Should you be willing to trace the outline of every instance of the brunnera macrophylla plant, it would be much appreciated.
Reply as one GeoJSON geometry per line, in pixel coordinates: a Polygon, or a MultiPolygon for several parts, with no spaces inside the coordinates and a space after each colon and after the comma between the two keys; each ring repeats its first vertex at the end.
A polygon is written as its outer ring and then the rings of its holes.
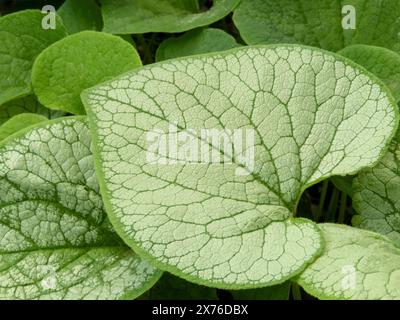
{"type": "MultiPolygon", "coordinates": [[[[371,166],[378,160],[397,128],[398,116],[397,107],[390,93],[378,79],[341,57],[318,50],[294,45],[278,45],[241,48],[226,52],[173,60],[141,68],[84,92],[82,96],[86,106],[94,143],[95,164],[104,202],[113,225],[125,242],[160,268],[197,283],[220,288],[235,289],[260,287],[278,284],[299,274],[318,257],[331,254],[324,242],[330,241],[329,227],[322,230],[314,222],[296,217],[296,206],[303,191],[316,182],[334,175],[353,174],[364,167],[371,166]],[[167,151],[170,162],[148,161],[148,140],[146,136],[151,127],[166,131],[173,122],[179,131],[203,128],[252,130],[254,134],[254,169],[238,160],[237,149],[206,140],[210,148],[217,150],[230,163],[192,163],[182,160],[178,152],[167,151]],[[248,173],[238,176],[237,168],[248,173]]],[[[317,296],[344,294],[330,287],[322,288],[311,280],[307,285],[317,296]]],[[[191,130],[191,140],[203,143],[204,136],[191,130]]],[[[342,263],[331,271],[333,277],[340,278],[342,263]]],[[[364,289],[365,283],[360,279],[355,289],[364,289]]],[[[347,265],[358,260],[350,254],[347,265]]],[[[165,155],[164,150],[155,150],[160,157],[165,155]]],[[[396,287],[396,281],[389,286],[396,287]]]]}
{"type": "Polygon", "coordinates": [[[398,2],[372,0],[361,6],[358,1],[348,1],[345,8],[338,1],[323,0],[311,2],[267,0],[164,1],[112,0],[86,1],[67,0],[53,11],[27,10],[3,14],[0,23],[0,299],[218,299],[220,290],[235,299],[289,299],[308,295],[320,299],[400,299],[400,187],[398,113],[400,90],[398,42],[400,7],[398,2]],[[45,29],[42,21],[51,15],[53,25],[45,29]],[[336,185],[330,195],[329,180],[336,185]],[[333,208],[340,207],[337,218],[333,208]],[[329,198],[329,209],[323,206],[329,198]]]}

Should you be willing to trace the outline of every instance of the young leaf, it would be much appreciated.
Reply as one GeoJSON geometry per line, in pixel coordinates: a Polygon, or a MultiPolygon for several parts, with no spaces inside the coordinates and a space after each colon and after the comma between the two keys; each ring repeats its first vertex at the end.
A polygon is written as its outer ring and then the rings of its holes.
{"type": "Polygon", "coordinates": [[[400,2],[396,0],[371,0],[367,1],[351,0],[343,1],[321,0],[317,1],[299,0],[242,0],[234,13],[233,19],[244,41],[249,44],[268,43],[299,43],[314,46],[333,51],[337,51],[352,44],[365,44],[386,47],[400,52],[400,47],[398,34],[400,30],[400,22],[398,18],[400,14],[400,2]]]}
{"type": "Polygon", "coordinates": [[[42,24],[43,14],[37,10],[26,10],[0,17],[0,105],[15,98],[29,94],[31,90],[30,86],[31,82],[31,70],[34,60],[41,51],[54,42],[66,36],[66,31],[59,18],[56,18],[56,29],[43,29],[42,24]]]}
{"type": "Polygon", "coordinates": [[[396,100],[400,101],[400,55],[390,50],[384,48],[364,45],[353,45],[340,50],[338,53],[350,59],[364,67],[385,82],[391,91],[396,100]]]}
{"type": "Polygon", "coordinates": [[[134,298],[150,288],[160,276],[159,272],[124,245],[111,228],[105,214],[94,170],[91,148],[91,139],[87,125],[83,120],[76,118],[62,118],[42,123],[32,129],[20,131],[17,135],[8,138],[0,144],[0,299],[103,299],[134,298]]]}
{"type": "Polygon", "coordinates": [[[216,289],[197,285],[184,280],[167,273],[164,273],[160,280],[145,294],[147,299],[156,300],[218,300],[217,292],[216,289]]]}
{"type": "Polygon", "coordinates": [[[199,9],[197,0],[165,0],[161,1],[157,0],[101,0],[104,27],[103,31],[116,34],[138,34],[150,32],[171,32],[169,33],[181,32],[208,25],[221,19],[230,13],[236,7],[240,0],[214,0],[211,8],[203,11],[199,9]]]}
{"type": "Polygon", "coordinates": [[[54,44],[42,52],[34,63],[32,74],[32,82],[35,93],[42,104],[51,109],[61,110],[75,114],[84,114],[84,110],[79,96],[82,90],[110,78],[142,65],[140,59],[136,51],[133,46],[119,37],[103,33],[91,31],[84,31],[69,36],[54,44]]]}
{"type": "Polygon", "coordinates": [[[99,7],[94,0],[87,0],[83,1],[79,0],[66,0],[57,11],[63,22],[69,34],[75,33],[86,30],[101,30],[103,24],[102,22],[101,11],[99,7]]]}
{"type": "Polygon", "coordinates": [[[199,29],[190,31],[180,37],[167,39],[161,43],[156,53],[156,60],[159,61],[180,57],[205,53],[222,51],[240,46],[233,37],[224,31],[219,29],[209,28],[199,29]]]}
{"type": "Polygon", "coordinates": [[[363,299],[400,299],[400,249],[393,244],[390,240],[378,234],[343,225],[333,224],[319,224],[324,236],[325,246],[323,254],[302,273],[296,281],[310,294],[320,299],[353,299],[358,300],[363,299]]]}
{"type": "Polygon", "coordinates": [[[239,290],[234,290],[230,292],[235,300],[289,300],[289,294],[291,283],[288,281],[282,284],[274,286],[257,289],[239,290]]]}
{"type": "Polygon", "coordinates": [[[64,114],[63,112],[49,109],[41,105],[33,95],[32,95],[17,99],[16,99],[4,104],[4,105],[0,106],[0,125],[7,121],[14,116],[23,113],[33,113],[37,114],[42,115],[50,119],[51,119],[63,116],[64,114]]]}
{"type": "Polygon", "coordinates": [[[399,187],[400,183],[400,162],[399,158],[400,146],[400,130],[391,144],[390,148],[378,165],[373,168],[364,170],[357,175],[353,182],[354,193],[353,198],[353,205],[355,209],[359,214],[353,218],[353,225],[365,229],[371,230],[387,236],[400,245],[400,191],[399,187]]]}
{"type": "Polygon", "coordinates": [[[15,116],[10,119],[2,125],[0,127],[0,141],[4,140],[4,139],[13,134],[25,128],[38,123],[48,120],[47,118],[41,115],[30,113],[22,113],[20,114],[15,116]]]}
{"type": "Polygon", "coordinates": [[[263,287],[280,283],[300,272],[321,252],[320,230],[310,220],[293,218],[299,198],[306,188],[329,176],[353,174],[362,168],[376,163],[391,139],[398,123],[398,109],[387,88],[375,77],[343,57],[316,49],[299,46],[285,45],[241,48],[225,52],[178,59],[147,66],[86,91],[82,95],[89,117],[93,137],[97,171],[108,213],[117,231],[129,245],[154,261],[159,267],[196,283],[232,289],[263,287]],[[209,143],[208,132],[235,132],[243,138],[230,147],[218,142],[209,143]],[[188,162],[185,149],[179,149],[174,137],[176,130],[190,138],[184,145],[198,149],[199,144],[206,149],[188,162]],[[167,154],[158,162],[165,146],[152,135],[161,130],[172,142],[167,154]],[[217,156],[210,162],[209,146],[217,156]],[[153,149],[155,142],[160,144],[157,150],[153,149]]]}

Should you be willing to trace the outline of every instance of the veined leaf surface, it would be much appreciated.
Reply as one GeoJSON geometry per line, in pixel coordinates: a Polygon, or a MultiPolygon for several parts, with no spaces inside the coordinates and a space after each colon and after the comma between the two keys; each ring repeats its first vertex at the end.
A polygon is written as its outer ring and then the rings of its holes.
{"type": "Polygon", "coordinates": [[[23,131],[3,141],[0,146],[0,299],[109,299],[134,298],[150,288],[160,276],[160,272],[137,255],[118,238],[107,219],[104,210],[96,179],[91,151],[91,139],[86,122],[81,118],[62,118],[49,122],[44,122],[27,131],[23,131]]]}
{"type": "MultiPolygon", "coordinates": [[[[318,227],[310,220],[294,218],[297,203],[304,189],[329,176],[351,174],[376,163],[385,150],[397,127],[398,115],[397,107],[388,89],[375,77],[343,57],[316,49],[292,45],[239,48],[229,51],[167,61],[141,68],[84,92],[82,96],[87,110],[94,139],[95,163],[107,211],[116,230],[129,245],[163,269],[197,283],[226,288],[253,288],[281,283],[300,272],[321,253],[322,244],[318,227]],[[210,147],[225,157],[217,163],[203,160],[188,162],[180,152],[168,152],[166,163],[149,160],[149,132],[156,130],[166,133],[172,124],[176,125],[175,132],[190,132],[191,140],[210,147]],[[244,151],[254,149],[254,165],[239,158],[239,144],[233,150],[215,143],[208,144],[199,132],[204,129],[227,130],[248,130],[254,134],[254,144],[243,147],[244,151]]],[[[166,153],[159,148],[150,155],[162,156],[166,153]]]]}

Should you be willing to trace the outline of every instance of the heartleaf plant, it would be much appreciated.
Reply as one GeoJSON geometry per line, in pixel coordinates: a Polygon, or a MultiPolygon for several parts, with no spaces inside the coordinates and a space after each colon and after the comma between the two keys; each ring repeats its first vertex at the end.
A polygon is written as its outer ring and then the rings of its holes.
{"type": "Polygon", "coordinates": [[[83,92],[82,97],[88,113],[94,144],[95,163],[104,201],[111,221],[119,234],[135,251],[153,261],[156,266],[196,283],[223,288],[253,288],[278,284],[302,272],[323,250],[323,240],[318,226],[310,220],[295,217],[297,202],[306,188],[330,176],[351,174],[376,163],[383,154],[397,127],[398,111],[392,95],[380,80],[352,62],[337,55],[312,48],[292,45],[239,48],[230,51],[168,61],[139,69],[83,92]],[[202,147],[209,146],[228,162],[188,162],[179,150],[165,151],[163,146],[149,146],[149,131],[153,137],[153,131],[167,133],[167,139],[182,132],[202,147]],[[208,140],[199,131],[203,129],[251,131],[254,135],[254,145],[244,146],[245,152],[254,148],[254,164],[243,161],[241,151],[208,140]]]}
{"type": "Polygon", "coordinates": [[[396,0],[341,1],[271,0],[64,0],[52,6],[31,8],[34,1],[6,1],[0,8],[0,299],[191,299],[224,300],[351,299],[400,299],[400,162],[399,102],[400,98],[400,2],[396,0]]]}

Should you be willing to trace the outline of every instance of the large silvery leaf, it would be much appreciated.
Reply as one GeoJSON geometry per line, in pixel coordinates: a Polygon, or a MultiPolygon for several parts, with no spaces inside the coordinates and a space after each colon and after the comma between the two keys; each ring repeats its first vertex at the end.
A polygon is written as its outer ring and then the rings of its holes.
{"type": "Polygon", "coordinates": [[[133,298],[143,293],[159,278],[160,272],[139,257],[119,239],[110,226],[105,214],[95,175],[91,150],[91,139],[87,125],[83,120],[75,118],[61,118],[50,122],[46,122],[5,140],[0,146],[0,299],[104,299],[133,298]]]}
{"type": "Polygon", "coordinates": [[[15,98],[29,94],[31,91],[30,84],[31,70],[34,60],[40,52],[52,43],[57,41],[65,36],[66,32],[59,18],[56,19],[56,29],[42,29],[42,20],[44,16],[39,10],[26,10],[19,12],[10,14],[0,18],[0,105],[15,98]]]}
{"type": "Polygon", "coordinates": [[[358,64],[361,65],[374,74],[379,78],[384,81],[398,102],[400,99],[400,55],[388,49],[379,47],[363,45],[353,45],[340,50],[338,53],[352,60],[358,64]]]}
{"type": "Polygon", "coordinates": [[[172,33],[185,31],[199,27],[208,25],[221,19],[230,13],[236,7],[240,0],[212,0],[212,8],[200,8],[198,0],[101,0],[104,27],[103,31],[116,34],[137,34],[151,32],[168,32],[172,33]]]}
{"type": "Polygon", "coordinates": [[[400,299],[400,249],[393,243],[385,237],[375,233],[343,225],[331,224],[320,224],[325,242],[325,248],[323,254],[302,273],[297,281],[307,292],[320,299],[347,299],[362,300],[367,299],[371,300],[380,299],[400,299]]]}
{"type": "Polygon", "coordinates": [[[119,37],[104,33],[92,31],[84,31],[71,35],[52,45],[42,52],[35,61],[32,71],[32,83],[34,91],[41,103],[47,107],[52,109],[61,110],[75,114],[84,114],[84,108],[81,103],[80,96],[81,91],[96,84],[116,76],[141,65],[140,57],[133,46],[119,37]]]}
{"type": "Polygon", "coordinates": [[[319,254],[321,247],[320,233],[314,223],[305,219],[293,218],[298,200],[305,188],[329,176],[351,174],[364,167],[373,165],[381,155],[392,136],[398,121],[397,108],[391,95],[379,80],[342,57],[307,47],[286,45],[282,46],[250,47],[163,62],[144,67],[84,92],[82,96],[87,109],[93,134],[96,165],[108,214],[117,231],[129,245],[154,261],[161,268],[197,283],[233,289],[267,286],[280,283],[298,273],[319,254]]]}
{"type": "Polygon", "coordinates": [[[36,98],[32,95],[16,99],[6,103],[0,106],[0,125],[7,121],[11,118],[19,114],[24,113],[33,113],[37,114],[42,115],[50,119],[60,117],[64,115],[64,112],[58,110],[54,110],[48,109],[39,103],[36,98]]]}
{"type": "Polygon", "coordinates": [[[157,51],[156,56],[156,60],[159,61],[180,57],[198,54],[221,51],[231,49],[240,46],[233,37],[224,31],[219,29],[209,28],[199,29],[190,31],[179,37],[175,38],[169,38],[162,42],[157,51]]]}
{"type": "Polygon", "coordinates": [[[399,51],[400,47],[398,34],[400,30],[400,2],[396,0],[370,0],[366,1],[352,0],[340,1],[324,0],[242,0],[234,13],[233,19],[242,37],[248,44],[269,43],[300,43],[334,51],[337,51],[351,44],[365,44],[385,47],[399,51]]]}
{"type": "Polygon", "coordinates": [[[359,215],[353,217],[353,225],[365,229],[371,230],[387,236],[400,244],[400,192],[399,188],[400,182],[400,162],[399,158],[400,152],[400,131],[392,142],[390,148],[378,165],[373,168],[364,170],[357,175],[353,182],[354,193],[353,198],[353,205],[359,215]]]}

